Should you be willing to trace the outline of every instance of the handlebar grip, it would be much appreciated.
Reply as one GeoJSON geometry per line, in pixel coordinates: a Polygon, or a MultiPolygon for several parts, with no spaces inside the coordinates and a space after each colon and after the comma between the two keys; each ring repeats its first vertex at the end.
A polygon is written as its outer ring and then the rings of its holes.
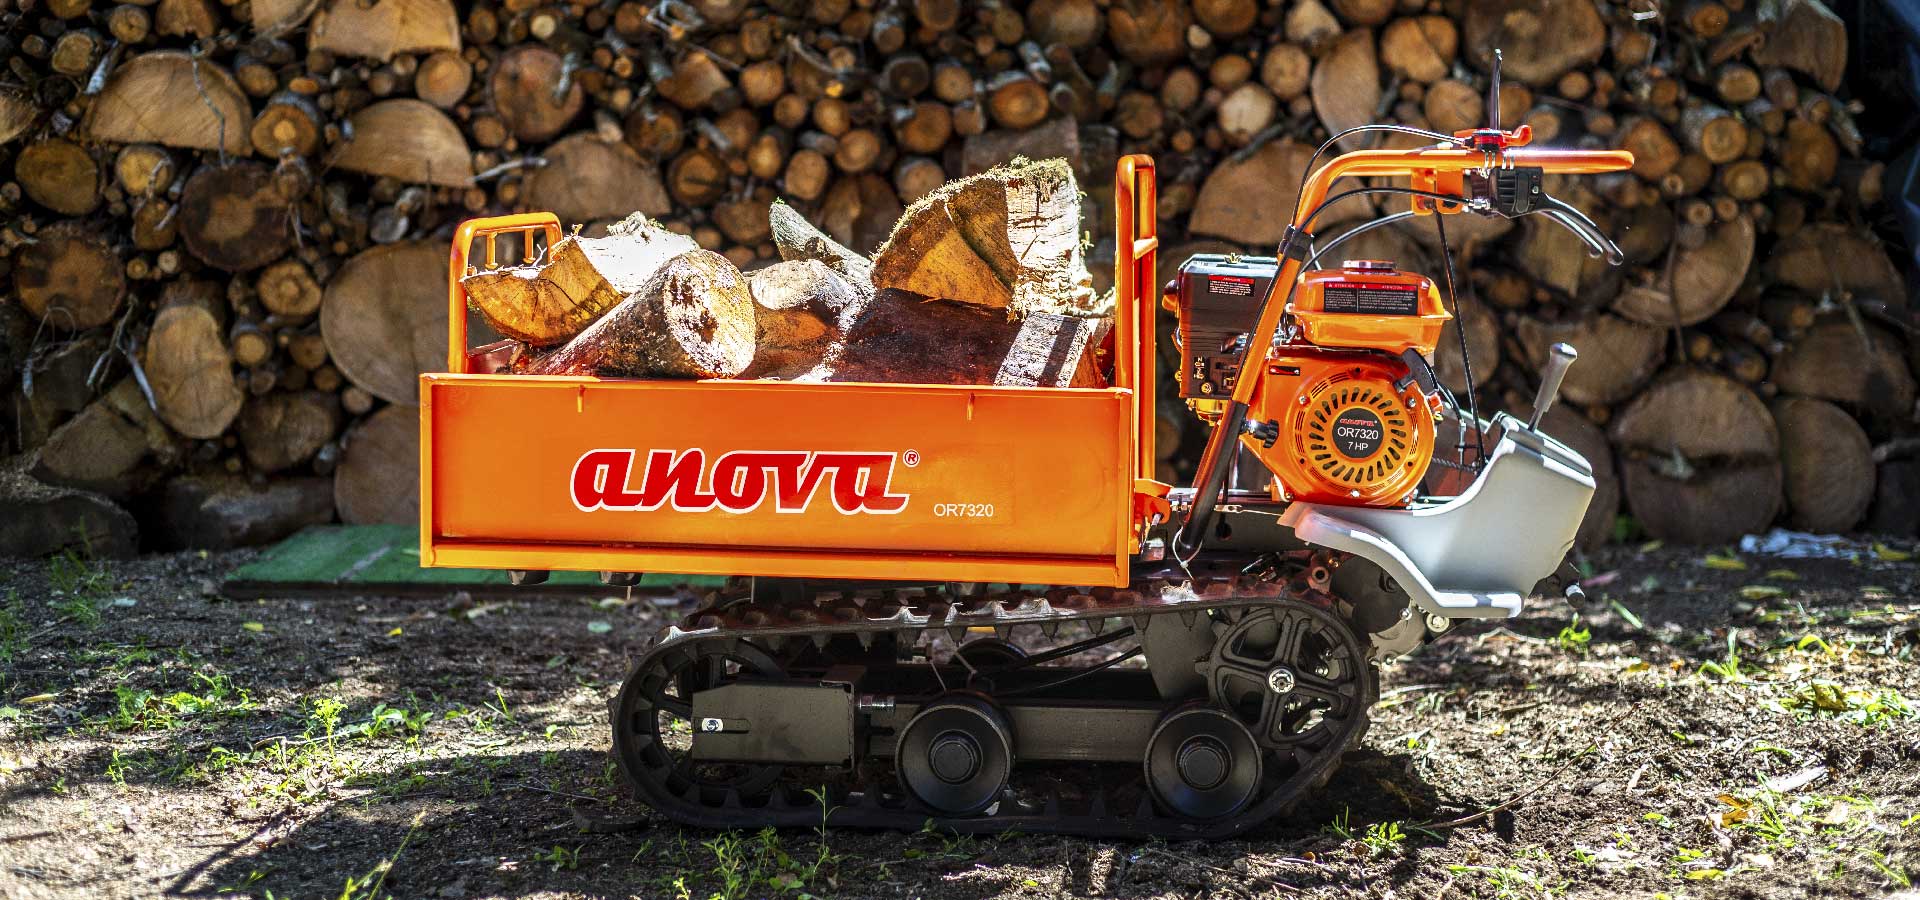
{"type": "Polygon", "coordinates": [[[1542,373],[1542,381],[1533,405],[1533,410],[1528,423],[1528,430],[1537,431],[1542,420],[1557,398],[1566,373],[1577,357],[1577,350],[1565,342],[1556,342],[1549,350],[1548,358],[1542,373]]]}

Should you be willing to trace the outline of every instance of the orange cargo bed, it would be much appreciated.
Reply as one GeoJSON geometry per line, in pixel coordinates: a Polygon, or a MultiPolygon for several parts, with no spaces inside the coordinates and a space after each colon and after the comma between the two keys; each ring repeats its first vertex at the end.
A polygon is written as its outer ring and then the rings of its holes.
{"type": "Polygon", "coordinates": [[[1119,586],[1125,584],[1141,518],[1164,488],[1145,481],[1152,473],[1152,300],[1138,295],[1153,282],[1151,163],[1132,157],[1121,166],[1121,234],[1130,236],[1118,273],[1114,388],[1044,389],[974,386],[655,380],[469,373],[461,282],[474,239],[484,240],[490,265],[497,235],[531,231],[558,240],[558,223],[547,214],[465,222],[455,238],[450,285],[450,372],[421,375],[421,560],[425,566],[1119,586]]]}
{"type": "Polygon", "coordinates": [[[428,375],[422,389],[422,490],[423,564],[495,568],[1102,584],[1123,584],[1132,501],[1129,399],[1127,390],[977,388],[941,386],[710,381],[636,381],[504,375],[428,375]]]}

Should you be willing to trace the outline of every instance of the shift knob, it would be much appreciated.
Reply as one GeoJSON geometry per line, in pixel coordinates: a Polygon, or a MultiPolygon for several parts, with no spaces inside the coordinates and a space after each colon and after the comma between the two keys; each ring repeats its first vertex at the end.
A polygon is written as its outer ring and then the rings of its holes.
{"type": "Polygon", "coordinates": [[[1577,352],[1573,346],[1563,342],[1557,342],[1551,346],[1542,374],[1541,384],[1534,401],[1532,414],[1528,423],[1529,430],[1537,430],[1544,417],[1557,398],[1565,374],[1577,357],[1577,352]]]}

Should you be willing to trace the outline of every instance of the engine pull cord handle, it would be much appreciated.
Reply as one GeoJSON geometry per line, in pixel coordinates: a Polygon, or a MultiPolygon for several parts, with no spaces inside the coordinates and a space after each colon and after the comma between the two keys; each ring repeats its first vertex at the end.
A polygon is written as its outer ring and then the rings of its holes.
{"type": "Polygon", "coordinates": [[[1543,419],[1557,398],[1566,373],[1577,357],[1576,348],[1564,342],[1556,342],[1550,347],[1547,360],[1542,373],[1542,381],[1534,401],[1533,410],[1527,425],[1529,431],[1538,431],[1543,419]]]}

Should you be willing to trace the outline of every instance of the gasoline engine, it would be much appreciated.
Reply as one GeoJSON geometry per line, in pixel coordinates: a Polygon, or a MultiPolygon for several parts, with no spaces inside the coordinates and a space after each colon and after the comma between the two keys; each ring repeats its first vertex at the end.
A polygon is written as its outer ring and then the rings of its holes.
{"type": "Polygon", "coordinates": [[[1451,319],[1431,278],[1399,271],[1391,260],[1348,260],[1338,269],[1306,271],[1294,292],[1271,354],[1264,354],[1264,373],[1241,372],[1249,331],[1255,327],[1260,302],[1280,269],[1276,258],[1205,254],[1188,258],[1167,288],[1162,304],[1178,315],[1178,342],[1182,357],[1181,397],[1207,422],[1216,425],[1239,378],[1259,377],[1248,415],[1248,432],[1259,441],[1258,460],[1274,476],[1270,487],[1275,500],[1399,507],[1411,499],[1433,457],[1437,421],[1443,411],[1443,396],[1430,364],[1445,323],[1451,319]]]}

